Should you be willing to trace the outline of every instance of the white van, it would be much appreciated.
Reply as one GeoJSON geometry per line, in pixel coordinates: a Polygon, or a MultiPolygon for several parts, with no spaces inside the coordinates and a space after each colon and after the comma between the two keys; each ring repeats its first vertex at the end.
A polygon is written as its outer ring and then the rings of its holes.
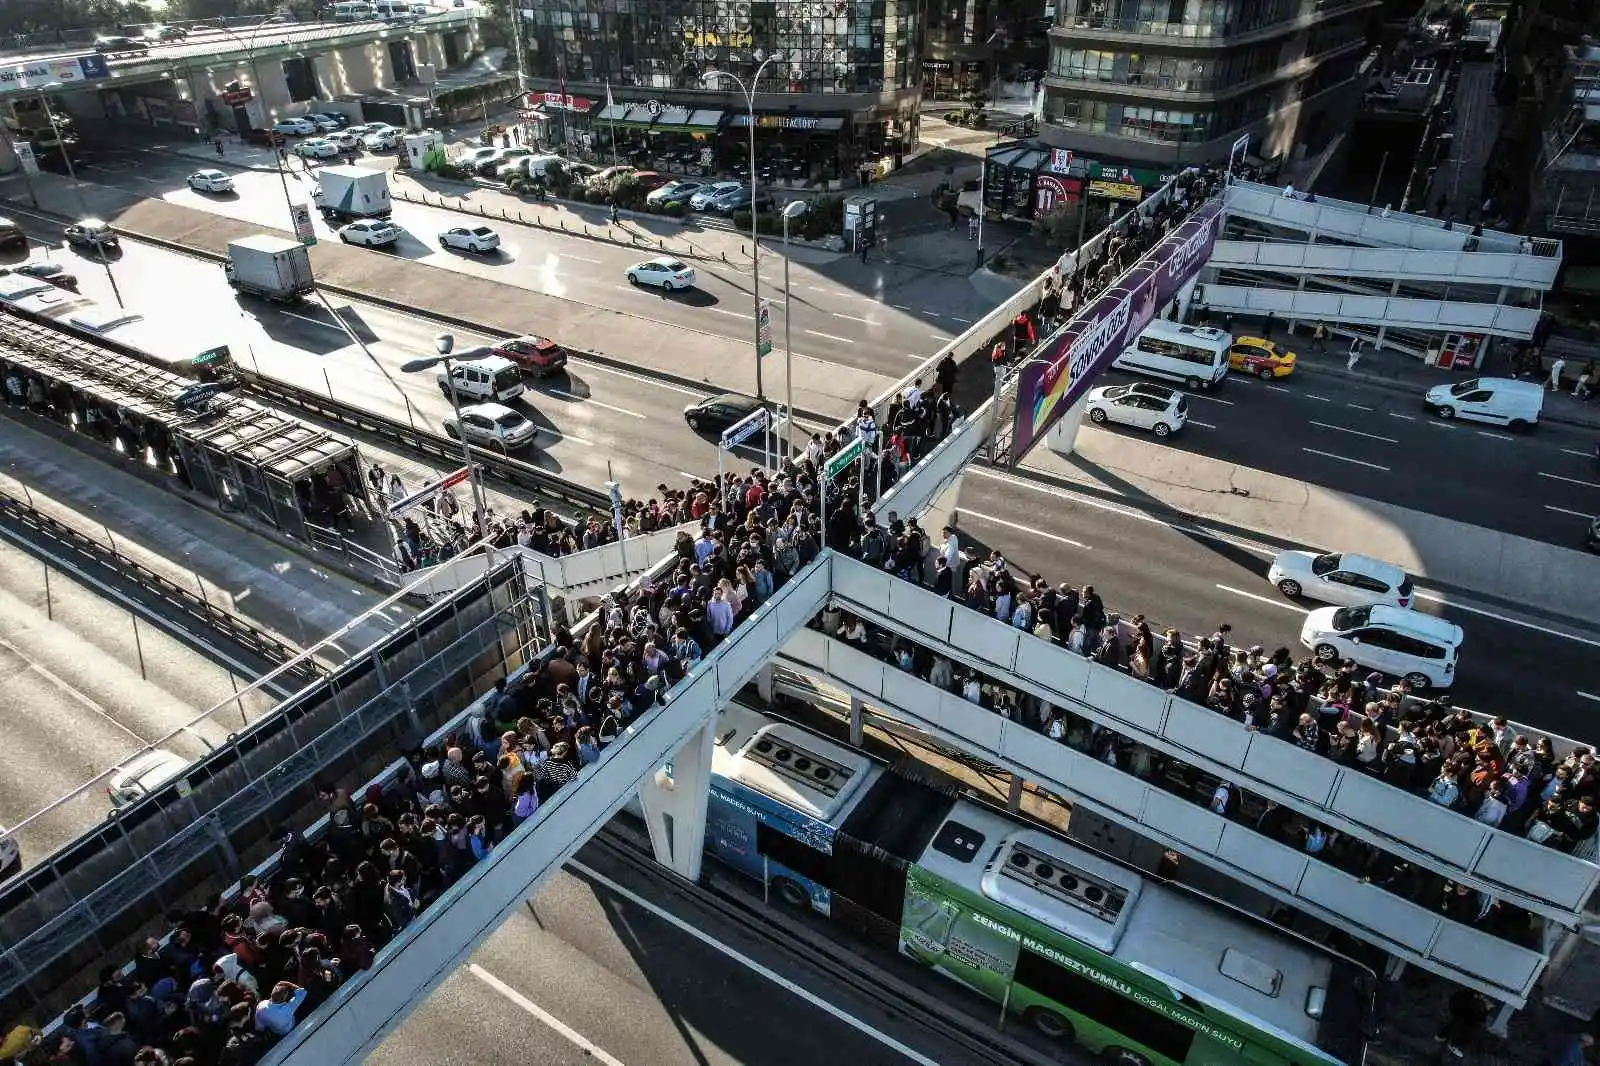
{"type": "Polygon", "coordinates": [[[1425,393],[1424,408],[1444,419],[1460,418],[1504,426],[1514,431],[1529,431],[1538,425],[1546,392],[1541,382],[1481,376],[1454,384],[1442,384],[1431,388],[1425,393]]]}
{"type": "Polygon", "coordinates": [[[336,22],[353,22],[371,20],[377,17],[374,5],[364,0],[346,0],[333,5],[333,17],[336,22]]]}
{"type": "Polygon", "coordinates": [[[497,177],[502,181],[518,174],[531,180],[545,178],[548,166],[553,162],[565,165],[566,161],[559,154],[540,154],[517,157],[497,168],[497,177]]]}
{"type": "Polygon", "coordinates": [[[377,17],[385,20],[407,16],[411,15],[409,0],[377,0],[373,5],[374,13],[377,17]]]}
{"type": "Polygon", "coordinates": [[[1415,689],[1448,688],[1453,682],[1458,651],[1465,634],[1459,625],[1424,613],[1385,605],[1369,605],[1356,607],[1322,608],[1309,612],[1304,620],[1300,640],[1321,661],[1348,659],[1364,667],[1407,680],[1415,689]]]}
{"type": "Polygon", "coordinates": [[[442,368],[436,375],[436,383],[447,398],[450,396],[452,379],[459,403],[492,401],[505,404],[524,393],[522,372],[516,363],[499,356],[488,356],[470,361],[452,362],[448,379],[442,368]]]}
{"type": "Polygon", "coordinates": [[[1190,391],[1207,390],[1222,382],[1229,370],[1228,351],[1233,342],[1232,336],[1225,331],[1211,327],[1183,325],[1158,318],[1145,328],[1134,342],[1126,347],[1112,364],[1116,368],[1148,376],[1179,381],[1190,391]]]}

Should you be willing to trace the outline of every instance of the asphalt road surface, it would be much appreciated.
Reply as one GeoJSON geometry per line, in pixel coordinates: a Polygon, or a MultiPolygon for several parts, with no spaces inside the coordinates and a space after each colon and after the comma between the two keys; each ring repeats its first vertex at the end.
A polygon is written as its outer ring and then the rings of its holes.
{"type": "MultiPolygon", "coordinates": [[[[962,531],[983,546],[1000,550],[1012,567],[1057,583],[1093,584],[1111,608],[1127,617],[1144,612],[1154,627],[1174,626],[1190,640],[1213,632],[1221,621],[1232,624],[1235,645],[1288,646],[1298,657],[1300,627],[1305,612],[1322,604],[1284,599],[1265,579],[1274,550],[1243,538],[1226,537],[1141,514],[1128,504],[1103,504],[1081,495],[1020,478],[974,469],[963,480],[959,504],[962,531]]],[[[1416,607],[1459,623],[1467,633],[1452,694],[1457,704],[1583,741],[1594,738],[1593,715],[1600,710],[1600,685],[1594,663],[1600,640],[1561,633],[1554,627],[1442,602],[1423,590],[1416,607]]]]}

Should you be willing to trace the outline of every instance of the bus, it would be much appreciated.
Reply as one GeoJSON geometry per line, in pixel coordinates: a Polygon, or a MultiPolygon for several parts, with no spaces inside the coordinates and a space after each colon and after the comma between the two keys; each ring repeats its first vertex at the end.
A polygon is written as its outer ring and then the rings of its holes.
{"type": "Polygon", "coordinates": [[[141,361],[195,382],[216,382],[232,377],[234,368],[231,346],[226,339],[189,321],[156,320],[140,313],[99,303],[85,297],[53,288],[33,291],[0,288],[0,306],[20,315],[94,340],[111,342],[141,361]]]}
{"type": "Polygon", "coordinates": [[[888,946],[999,1004],[1001,1023],[1015,1017],[1051,1039],[1074,1040],[1109,1062],[1131,1066],[1320,1066],[1363,1063],[1376,981],[1368,968],[1205,895],[1143,875],[1020,819],[893,771],[865,754],[735,702],[718,717],[706,830],[706,850],[792,905],[814,909],[854,935],[888,946]]]}
{"type": "Polygon", "coordinates": [[[1222,382],[1229,370],[1228,351],[1233,342],[1232,336],[1225,331],[1210,327],[1183,325],[1157,318],[1112,362],[1112,367],[1147,376],[1179,381],[1190,391],[1207,390],[1222,382]]]}

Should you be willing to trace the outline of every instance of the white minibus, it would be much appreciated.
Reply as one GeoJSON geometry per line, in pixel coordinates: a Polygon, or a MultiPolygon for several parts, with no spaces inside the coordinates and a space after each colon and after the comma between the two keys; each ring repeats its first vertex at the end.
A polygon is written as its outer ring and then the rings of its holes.
{"type": "Polygon", "coordinates": [[[1112,364],[1116,368],[1142,375],[1181,382],[1190,391],[1205,390],[1221,383],[1228,372],[1228,351],[1234,338],[1225,331],[1210,327],[1183,325],[1158,318],[1144,329],[1135,341],[1128,345],[1112,364]]]}

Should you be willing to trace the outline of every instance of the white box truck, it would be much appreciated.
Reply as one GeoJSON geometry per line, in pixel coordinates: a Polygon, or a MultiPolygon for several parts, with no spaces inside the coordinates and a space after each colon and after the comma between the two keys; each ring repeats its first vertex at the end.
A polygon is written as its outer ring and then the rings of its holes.
{"type": "Polygon", "coordinates": [[[316,170],[317,184],[313,197],[324,218],[331,221],[344,222],[373,218],[388,218],[392,212],[387,172],[349,165],[333,165],[316,170]]]}
{"type": "Polygon", "coordinates": [[[224,267],[226,279],[236,290],[280,302],[295,302],[314,291],[314,281],[306,247],[294,240],[273,235],[261,234],[232,241],[227,244],[228,260],[224,267]]]}

